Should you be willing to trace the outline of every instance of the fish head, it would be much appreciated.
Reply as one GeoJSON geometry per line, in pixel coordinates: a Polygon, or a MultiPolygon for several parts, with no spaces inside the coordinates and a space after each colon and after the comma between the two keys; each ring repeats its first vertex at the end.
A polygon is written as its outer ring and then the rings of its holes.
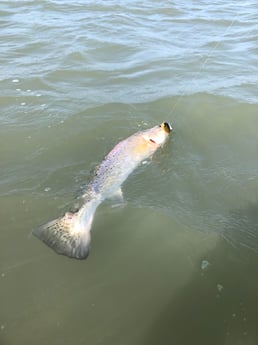
{"type": "Polygon", "coordinates": [[[172,130],[172,126],[167,122],[163,122],[158,126],[156,126],[150,129],[145,131],[143,135],[144,139],[150,143],[158,147],[165,143],[166,140],[169,134],[172,130]]]}

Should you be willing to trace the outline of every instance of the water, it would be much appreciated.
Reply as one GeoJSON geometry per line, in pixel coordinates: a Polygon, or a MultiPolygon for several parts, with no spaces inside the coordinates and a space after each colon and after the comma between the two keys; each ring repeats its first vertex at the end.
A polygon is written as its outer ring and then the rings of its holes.
{"type": "Polygon", "coordinates": [[[32,344],[65,345],[128,344],[218,345],[257,344],[258,238],[258,165],[257,159],[258,139],[258,48],[257,2],[253,1],[165,1],[83,1],[40,0],[34,1],[0,1],[1,38],[0,54],[1,70],[0,154],[1,160],[0,199],[1,232],[0,251],[0,345],[32,344]],[[57,255],[30,234],[33,228],[63,213],[72,205],[82,186],[89,181],[92,170],[118,141],[140,129],[152,126],[164,120],[170,121],[175,129],[168,145],[154,156],[151,163],[142,166],[125,182],[124,193],[127,204],[124,208],[112,208],[109,202],[100,207],[94,219],[92,249],[89,259],[80,262],[57,255]]]}

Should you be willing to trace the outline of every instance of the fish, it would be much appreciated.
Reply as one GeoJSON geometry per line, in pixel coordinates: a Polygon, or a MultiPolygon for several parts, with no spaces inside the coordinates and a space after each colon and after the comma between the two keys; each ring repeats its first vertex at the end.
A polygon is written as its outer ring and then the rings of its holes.
{"type": "Polygon", "coordinates": [[[152,156],[158,148],[163,146],[173,128],[167,121],[148,129],[140,131],[119,142],[106,156],[96,169],[94,175],[85,192],[82,196],[82,206],[75,212],[66,212],[63,216],[46,223],[36,228],[32,231],[33,235],[42,241],[57,253],[63,255],[76,259],[86,259],[90,253],[91,241],[91,229],[95,213],[98,207],[104,200],[114,198],[122,199],[122,193],[121,186],[130,174],[144,161],[152,156]]]}

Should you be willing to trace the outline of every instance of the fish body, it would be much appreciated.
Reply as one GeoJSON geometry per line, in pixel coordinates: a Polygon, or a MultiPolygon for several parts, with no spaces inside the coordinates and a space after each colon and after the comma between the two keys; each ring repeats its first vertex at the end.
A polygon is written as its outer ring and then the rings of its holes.
{"type": "Polygon", "coordinates": [[[106,199],[116,196],[121,197],[122,195],[121,186],[134,169],[144,160],[152,156],[157,149],[164,144],[172,128],[166,121],[160,125],[134,134],[118,143],[108,154],[97,168],[95,172],[94,176],[82,198],[84,203],[77,213],[72,213],[68,212],[64,216],[47,223],[33,230],[33,234],[40,239],[58,253],[72,258],[81,259],[85,259],[89,255],[91,238],[90,233],[95,212],[98,206],[106,199]]]}

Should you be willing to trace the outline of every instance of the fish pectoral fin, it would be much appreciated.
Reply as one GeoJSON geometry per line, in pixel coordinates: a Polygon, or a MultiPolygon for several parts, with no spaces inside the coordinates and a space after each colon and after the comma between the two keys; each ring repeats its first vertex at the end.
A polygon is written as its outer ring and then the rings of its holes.
{"type": "Polygon", "coordinates": [[[112,207],[120,206],[124,204],[125,204],[124,198],[123,197],[123,193],[120,187],[115,193],[108,198],[113,204],[112,207]]]}

